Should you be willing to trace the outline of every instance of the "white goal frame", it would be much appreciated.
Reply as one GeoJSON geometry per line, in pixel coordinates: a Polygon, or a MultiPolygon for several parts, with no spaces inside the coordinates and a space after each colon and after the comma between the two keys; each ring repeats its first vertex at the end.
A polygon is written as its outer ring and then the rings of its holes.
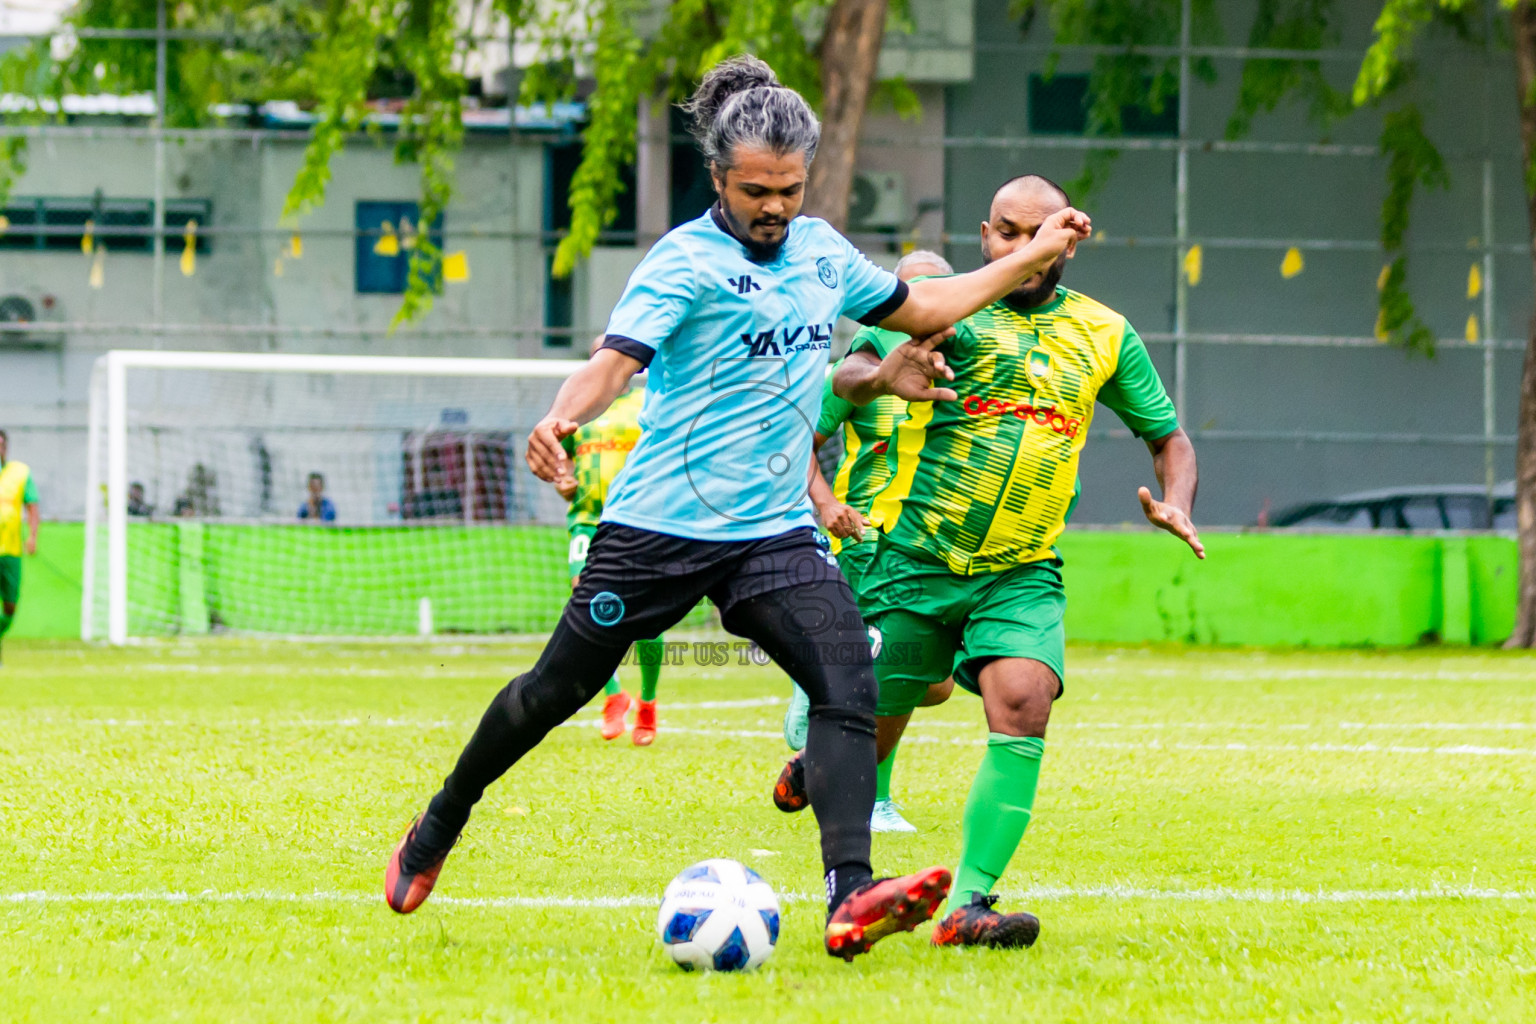
{"type": "Polygon", "coordinates": [[[91,373],[87,434],[87,470],[85,510],[85,541],[82,577],[81,636],[85,642],[97,639],[93,628],[98,527],[100,523],[102,472],[100,455],[103,430],[106,439],[107,613],[106,642],[118,646],[128,642],[127,387],[128,373],[136,369],[222,371],[256,373],[305,373],[399,376],[530,378],[564,379],[586,364],[581,360],[322,355],[134,350],[113,350],[97,358],[91,373]]]}

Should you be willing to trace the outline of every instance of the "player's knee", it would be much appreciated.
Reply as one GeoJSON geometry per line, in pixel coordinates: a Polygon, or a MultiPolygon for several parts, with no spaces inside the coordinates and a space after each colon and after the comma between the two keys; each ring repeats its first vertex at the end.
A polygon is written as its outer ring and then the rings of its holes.
{"type": "Polygon", "coordinates": [[[6,617],[14,616],[18,605],[14,602],[6,602],[0,605],[0,609],[6,617]]]}
{"type": "Polygon", "coordinates": [[[982,668],[979,677],[989,730],[1006,735],[1017,736],[1044,737],[1052,704],[1060,688],[1059,680],[1049,667],[1029,659],[1007,658],[995,660],[982,668]]]}

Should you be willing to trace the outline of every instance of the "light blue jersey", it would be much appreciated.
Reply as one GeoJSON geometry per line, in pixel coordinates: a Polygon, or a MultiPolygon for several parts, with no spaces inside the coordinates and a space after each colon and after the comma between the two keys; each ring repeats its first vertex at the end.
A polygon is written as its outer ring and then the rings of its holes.
{"type": "Polygon", "coordinates": [[[649,364],[647,392],[640,420],[642,435],[609,493],[602,520],[700,540],[751,540],[814,524],[807,493],[807,474],[834,324],[842,314],[869,324],[885,318],[906,299],[906,285],[866,258],[825,221],[803,216],[792,221],[784,245],[771,263],[753,263],[713,210],[662,237],[634,271],[609,323],[605,344],[649,364]]]}

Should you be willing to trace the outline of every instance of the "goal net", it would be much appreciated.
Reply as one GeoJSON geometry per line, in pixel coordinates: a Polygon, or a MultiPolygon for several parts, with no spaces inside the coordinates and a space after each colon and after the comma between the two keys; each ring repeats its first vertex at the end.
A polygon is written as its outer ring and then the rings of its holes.
{"type": "Polygon", "coordinates": [[[227,632],[299,636],[538,633],[552,629],[569,593],[564,500],[527,469],[523,456],[528,431],[547,411],[562,380],[580,364],[571,361],[352,357],[113,351],[101,359],[92,378],[82,634],[121,643],[130,637],[227,632]]]}

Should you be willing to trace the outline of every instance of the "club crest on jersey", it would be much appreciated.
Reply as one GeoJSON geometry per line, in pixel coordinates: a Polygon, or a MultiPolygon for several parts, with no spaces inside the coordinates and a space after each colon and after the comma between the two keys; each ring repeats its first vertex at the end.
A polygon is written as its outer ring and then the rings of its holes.
{"type": "Polygon", "coordinates": [[[1027,362],[1027,370],[1030,380],[1037,386],[1049,382],[1053,375],[1053,368],[1050,354],[1037,348],[1030,351],[1027,362]]]}
{"type": "Polygon", "coordinates": [[[820,257],[816,262],[818,278],[823,285],[830,289],[836,288],[838,281],[837,271],[828,257],[820,257]]]}
{"type": "Polygon", "coordinates": [[[589,612],[592,619],[597,625],[606,627],[615,625],[623,618],[626,609],[622,598],[613,592],[603,591],[593,596],[589,604],[589,612]]]}

